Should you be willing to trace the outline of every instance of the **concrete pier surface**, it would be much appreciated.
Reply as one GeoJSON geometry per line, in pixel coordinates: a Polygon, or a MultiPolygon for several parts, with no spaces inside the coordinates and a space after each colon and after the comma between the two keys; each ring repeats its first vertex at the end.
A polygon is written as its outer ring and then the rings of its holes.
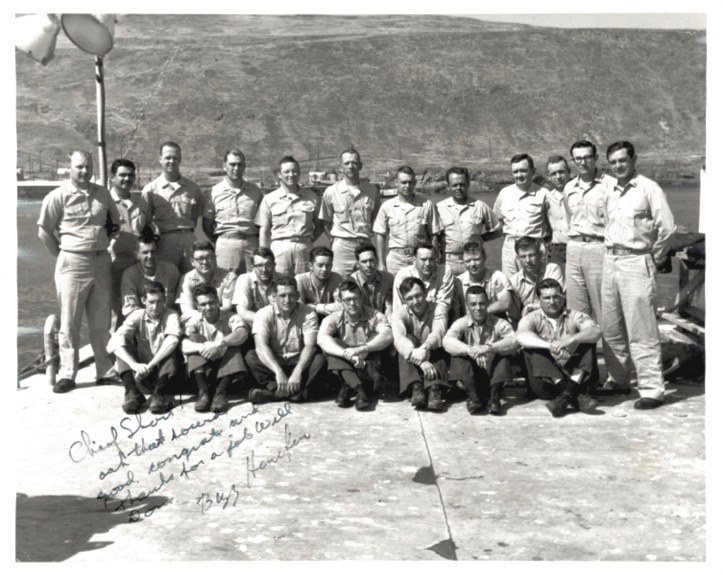
{"type": "Polygon", "coordinates": [[[17,393],[17,478],[16,561],[221,560],[473,560],[706,561],[704,386],[691,382],[669,383],[664,407],[649,412],[632,409],[636,395],[603,399],[595,415],[572,413],[554,420],[540,400],[528,401],[521,386],[506,390],[506,416],[468,416],[463,402],[453,403],[446,413],[416,412],[407,401],[379,401],[370,413],[338,408],[331,400],[255,406],[239,399],[222,415],[195,413],[192,396],[181,396],[181,403],[165,416],[127,416],[121,411],[122,386],[95,386],[87,368],[78,377],[78,389],[56,396],[42,375],[21,382],[17,393]]]}

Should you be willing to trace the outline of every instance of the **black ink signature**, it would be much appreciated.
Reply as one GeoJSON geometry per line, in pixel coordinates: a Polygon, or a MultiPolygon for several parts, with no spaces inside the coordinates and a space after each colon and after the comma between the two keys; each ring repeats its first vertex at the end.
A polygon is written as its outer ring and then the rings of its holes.
{"type": "Polygon", "coordinates": [[[288,424],[284,424],[285,443],[283,448],[278,450],[277,454],[269,458],[260,460],[257,465],[254,449],[250,455],[246,457],[247,477],[247,487],[250,488],[252,480],[256,478],[256,473],[264,470],[270,466],[277,464],[284,458],[291,460],[291,450],[301,443],[302,441],[310,439],[310,434],[304,433],[298,438],[293,438],[288,424]]]}

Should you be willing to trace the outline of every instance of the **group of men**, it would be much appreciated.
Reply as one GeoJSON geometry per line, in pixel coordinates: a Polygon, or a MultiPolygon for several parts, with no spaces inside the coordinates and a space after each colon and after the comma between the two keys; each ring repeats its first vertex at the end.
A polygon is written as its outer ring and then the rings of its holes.
{"type": "Polygon", "coordinates": [[[502,414],[501,391],[517,363],[532,394],[546,399],[554,417],[573,409],[590,413],[598,402],[586,393],[597,384],[596,342],[602,337],[608,377],[602,392],[630,394],[633,364],[641,397],[634,407],[645,409],[662,405],[664,389],[660,342],[655,315],[655,270],[665,262],[667,240],[674,231],[673,217],[660,186],[636,172],[634,147],[628,142],[616,142],[606,150],[612,176],[598,170],[596,146],[579,140],[569,150],[578,172],[574,179],[563,156],[549,157],[547,188],[536,180],[532,157],[523,153],[510,160],[514,184],[501,189],[493,208],[469,196],[470,176],[466,168],[452,167],[446,173],[447,198],[435,204],[415,193],[416,175],[408,165],[398,168],[395,180],[398,195],[382,205],[377,187],[360,178],[362,163],[359,152],[350,148],[340,154],[341,179],[321,195],[300,186],[300,164],[289,155],[279,161],[278,188],[266,194],[245,179],[246,158],[240,149],[229,150],[224,157],[225,178],[206,193],[180,173],[181,146],[167,141],[160,148],[161,175],[134,195],[135,164],[123,158],[112,163],[110,191],[92,183],[93,157],[79,149],[70,155],[70,179],[45,197],[38,222],[40,239],[57,259],[55,278],[60,309],[60,370],[53,390],[60,393],[73,389],[78,366],[79,331],[85,309],[99,384],[122,380],[125,390],[123,408],[128,414],[140,410],[151,393],[150,412],[162,413],[171,407],[170,396],[185,381],[194,384],[197,411],[226,410],[229,391],[239,380],[248,390],[249,401],[300,400],[334,386],[341,407],[369,408],[373,393],[396,380],[415,408],[444,410],[446,394],[466,393],[468,411],[502,414]],[[503,233],[502,270],[487,270],[484,241],[503,233]],[[208,241],[198,241],[194,233],[199,217],[208,241]],[[323,233],[329,236],[331,249],[313,244],[323,233]],[[111,308],[117,317],[115,332],[110,336],[111,308]]]}

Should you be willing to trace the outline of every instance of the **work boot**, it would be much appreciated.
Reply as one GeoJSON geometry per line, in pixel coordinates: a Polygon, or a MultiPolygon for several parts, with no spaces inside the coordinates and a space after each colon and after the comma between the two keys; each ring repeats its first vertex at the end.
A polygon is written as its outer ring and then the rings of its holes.
{"type": "Polygon", "coordinates": [[[466,404],[467,409],[470,414],[476,413],[484,408],[485,402],[480,399],[478,394],[477,389],[474,382],[466,382],[465,387],[467,394],[468,398],[466,404]]]}
{"type": "Polygon", "coordinates": [[[204,413],[209,411],[211,404],[211,395],[212,391],[208,388],[210,387],[204,377],[200,377],[196,376],[196,382],[198,386],[198,396],[194,408],[196,412],[204,413]]]}
{"type": "Polygon", "coordinates": [[[557,418],[562,416],[565,412],[566,408],[572,397],[566,390],[561,395],[545,404],[548,409],[553,417],[557,418]]]}
{"type": "Polygon", "coordinates": [[[170,411],[172,407],[172,403],[165,394],[157,390],[152,394],[151,402],[149,407],[149,411],[154,414],[161,414],[170,411]]]}
{"type": "Polygon", "coordinates": [[[491,385],[491,392],[489,401],[488,406],[488,412],[492,415],[499,416],[503,414],[500,401],[502,392],[503,383],[495,383],[491,385]]]}
{"type": "Polygon", "coordinates": [[[415,382],[413,385],[411,401],[411,406],[417,409],[427,407],[427,396],[421,382],[415,382]]]}
{"type": "Polygon", "coordinates": [[[76,384],[72,379],[64,378],[57,381],[53,386],[53,393],[65,393],[75,388],[76,384]]]}
{"type": "Polygon", "coordinates": [[[598,404],[598,400],[591,397],[580,393],[577,397],[573,396],[569,402],[572,407],[576,410],[589,414],[594,411],[598,404]]]}
{"type": "Polygon", "coordinates": [[[248,397],[251,402],[258,405],[275,401],[278,399],[276,395],[273,391],[267,389],[257,388],[252,388],[249,392],[248,397]]]}
{"type": "Polygon", "coordinates": [[[219,383],[213,395],[213,399],[210,408],[214,412],[222,412],[226,410],[228,406],[228,396],[227,389],[230,381],[226,378],[223,378],[219,383]]]}
{"type": "Polygon", "coordinates": [[[634,405],[634,408],[640,410],[654,409],[659,407],[663,405],[664,401],[662,400],[651,398],[645,397],[637,400],[634,405]]]}
{"type": "Polygon", "coordinates": [[[356,411],[362,411],[368,408],[372,404],[364,388],[363,384],[357,388],[357,396],[355,404],[356,411]]]}
{"type": "Polygon", "coordinates": [[[346,408],[350,407],[353,403],[351,398],[353,394],[353,390],[346,384],[342,384],[339,392],[334,402],[341,408],[346,408]]]}
{"type": "Polygon", "coordinates": [[[428,399],[427,408],[432,411],[442,411],[445,406],[445,402],[442,398],[441,390],[441,386],[439,384],[435,384],[430,387],[428,399]]]}
{"type": "Polygon", "coordinates": [[[145,402],[146,398],[137,388],[133,387],[125,390],[124,402],[122,406],[123,411],[128,414],[137,413],[145,402]]]}

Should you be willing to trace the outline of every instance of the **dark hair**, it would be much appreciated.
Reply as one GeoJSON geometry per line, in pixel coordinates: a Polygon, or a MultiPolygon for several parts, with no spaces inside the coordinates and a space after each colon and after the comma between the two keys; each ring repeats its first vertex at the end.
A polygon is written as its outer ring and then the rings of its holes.
{"type": "Polygon", "coordinates": [[[154,243],[157,245],[160,240],[160,236],[156,235],[150,227],[146,226],[143,230],[142,234],[137,238],[136,245],[140,243],[149,244],[154,243]]]}
{"type": "Polygon", "coordinates": [[[535,292],[538,297],[541,295],[542,290],[547,289],[558,289],[562,294],[563,289],[560,283],[556,280],[552,278],[544,278],[536,284],[535,288],[535,292]]]}
{"type": "Polygon", "coordinates": [[[315,261],[316,257],[322,256],[325,257],[330,257],[333,259],[334,255],[332,250],[324,246],[317,246],[312,249],[309,254],[309,261],[313,264],[315,261]]]}
{"type": "Polygon", "coordinates": [[[275,262],[275,256],[273,252],[270,248],[266,247],[258,247],[253,251],[252,256],[253,257],[257,256],[262,257],[266,259],[270,259],[275,262]]]}
{"type": "Polygon", "coordinates": [[[413,252],[416,257],[417,254],[419,249],[426,249],[430,250],[434,252],[434,248],[431,243],[427,242],[421,242],[414,247],[414,252],[413,252]]]}
{"type": "Polygon", "coordinates": [[[360,162],[361,160],[361,155],[355,148],[351,147],[347,149],[346,149],[341,152],[339,156],[340,161],[344,154],[352,154],[356,155],[360,162]]]}
{"type": "Polygon", "coordinates": [[[510,161],[510,164],[514,164],[527,160],[531,169],[534,169],[534,163],[532,158],[528,153],[518,154],[513,156],[510,161]]]}
{"type": "Polygon", "coordinates": [[[635,155],[635,150],[633,144],[628,141],[618,141],[613,143],[607,148],[606,156],[609,160],[610,155],[622,149],[626,149],[628,156],[632,159],[635,155]]]}
{"type": "Polygon", "coordinates": [[[192,254],[198,251],[211,251],[215,253],[215,246],[210,241],[206,240],[196,240],[192,245],[192,254]]]}
{"type": "Polygon", "coordinates": [[[287,155],[283,157],[282,157],[278,164],[280,169],[283,164],[288,163],[293,163],[300,169],[299,163],[298,162],[293,156],[287,155]]]}
{"type": "Polygon", "coordinates": [[[462,167],[452,167],[447,170],[445,177],[445,181],[449,184],[449,178],[451,174],[459,175],[463,175],[465,178],[467,183],[469,184],[470,180],[469,172],[466,168],[462,167]]]}
{"type": "Polygon", "coordinates": [[[356,247],[354,251],[356,260],[358,260],[361,253],[368,251],[372,251],[377,258],[378,254],[376,248],[371,244],[361,244],[356,247]]]}
{"type": "Polygon", "coordinates": [[[298,286],[296,280],[292,275],[286,274],[279,276],[269,285],[267,289],[267,293],[275,293],[280,286],[291,287],[298,293],[298,286]]]}
{"type": "Polygon", "coordinates": [[[421,287],[426,294],[427,289],[421,279],[414,277],[408,277],[401,281],[399,288],[399,291],[402,296],[402,298],[416,286],[421,287]]]}
{"type": "Polygon", "coordinates": [[[566,159],[560,155],[552,155],[550,156],[549,156],[546,163],[546,167],[549,167],[550,164],[554,164],[558,163],[563,162],[567,171],[569,172],[570,170],[569,166],[566,159]]]}
{"type": "Polygon", "coordinates": [[[181,149],[180,145],[173,141],[167,141],[163,143],[162,143],[159,148],[159,155],[162,154],[162,151],[164,147],[168,147],[177,149],[181,153],[181,149]]]}
{"type": "Polygon", "coordinates": [[[129,160],[124,158],[120,158],[113,161],[112,165],[110,170],[112,175],[116,175],[117,171],[120,167],[124,167],[132,169],[135,174],[136,168],[134,163],[129,160]]]}
{"type": "Polygon", "coordinates": [[[195,288],[193,292],[193,298],[196,302],[199,296],[204,296],[213,295],[218,302],[219,298],[217,289],[210,285],[203,283],[195,288]]]}
{"type": "Polygon", "coordinates": [[[416,177],[416,175],[414,171],[411,167],[407,165],[403,165],[398,168],[396,172],[397,177],[400,173],[403,173],[411,176],[416,177]]]}
{"type": "Polygon", "coordinates": [[[515,242],[515,253],[518,253],[523,250],[529,249],[533,249],[539,252],[541,243],[539,239],[527,236],[519,237],[515,242]]]}
{"type": "Polygon", "coordinates": [[[572,144],[570,151],[570,156],[572,157],[574,149],[581,148],[592,148],[593,152],[593,156],[597,154],[596,147],[593,143],[587,140],[579,140],[572,144]]]}
{"type": "Polygon", "coordinates": [[[144,297],[146,297],[152,293],[156,293],[160,294],[165,297],[166,290],[162,283],[155,281],[144,282],[144,297]]]}
{"type": "Polygon", "coordinates": [[[463,247],[463,254],[468,253],[479,252],[486,260],[487,256],[485,249],[482,244],[476,241],[470,241],[465,243],[463,247]]]}
{"type": "Polygon", "coordinates": [[[233,155],[238,156],[244,159],[245,162],[245,156],[242,151],[238,148],[231,148],[225,152],[223,158],[223,162],[226,163],[228,156],[233,155]]]}
{"type": "Polygon", "coordinates": [[[339,286],[338,285],[338,290],[339,294],[345,291],[354,293],[361,294],[361,289],[358,284],[354,281],[350,279],[341,282],[339,286]]]}
{"type": "Polygon", "coordinates": [[[485,301],[489,302],[489,298],[486,291],[482,286],[478,285],[473,285],[468,288],[465,294],[465,301],[467,301],[468,297],[472,295],[483,295],[485,300],[485,301]]]}

